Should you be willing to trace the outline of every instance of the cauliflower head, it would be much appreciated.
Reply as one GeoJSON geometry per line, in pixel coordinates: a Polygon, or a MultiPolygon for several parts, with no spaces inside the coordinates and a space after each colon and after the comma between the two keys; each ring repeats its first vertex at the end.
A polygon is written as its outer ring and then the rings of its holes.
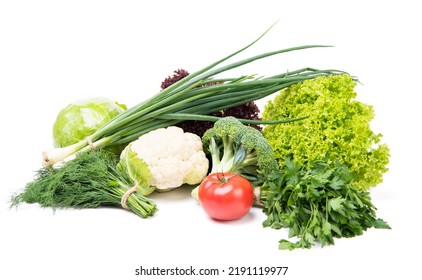
{"type": "Polygon", "coordinates": [[[159,128],[141,136],[136,140],[128,144],[121,154],[118,168],[126,171],[132,179],[138,183],[137,190],[144,195],[148,195],[154,191],[167,191],[181,186],[185,184],[193,185],[198,184],[204,179],[208,172],[209,162],[204,152],[201,139],[198,135],[191,133],[186,133],[180,128],[175,126],[171,126],[166,128],[159,128]]]}

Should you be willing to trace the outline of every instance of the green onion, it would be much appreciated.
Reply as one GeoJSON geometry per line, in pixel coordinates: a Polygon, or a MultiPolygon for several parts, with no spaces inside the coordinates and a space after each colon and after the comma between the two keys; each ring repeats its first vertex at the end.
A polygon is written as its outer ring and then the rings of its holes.
{"type": "MultiPolygon", "coordinates": [[[[215,76],[229,70],[234,69],[260,59],[266,58],[278,54],[299,50],[321,47],[330,47],[323,45],[308,45],[279,50],[261,54],[219,67],[217,66],[250,47],[262,38],[272,27],[272,26],[250,44],[202,69],[191,74],[151,97],[117,116],[84,140],[70,146],[43,153],[43,166],[52,165],[68,158],[74,157],[77,152],[98,148],[114,144],[126,144],[136,139],[140,136],[155,129],[174,125],[184,120],[200,120],[217,121],[216,117],[209,116],[208,114],[261,99],[293,84],[320,76],[344,73],[336,70],[319,70],[311,68],[305,68],[280,74],[270,77],[245,76],[221,79],[215,76]],[[225,82],[221,84],[209,84],[210,80],[225,82]]],[[[292,120],[281,120],[274,123],[288,122],[292,120]]],[[[243,123],[251,123],[247,120],[242,120],[243,123]]]]}

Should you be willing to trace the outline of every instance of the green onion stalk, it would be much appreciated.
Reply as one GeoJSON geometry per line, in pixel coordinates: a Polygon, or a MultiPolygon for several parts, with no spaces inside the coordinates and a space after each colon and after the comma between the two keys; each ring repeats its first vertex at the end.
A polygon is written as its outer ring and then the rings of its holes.
{"type": "MultiPolygon", "coordinates": [[[[208,116],[212,113],[261,99],[291,85],[320,76],[339,74],[345,72],[334,70],[319,70],[311,68],[305,68],[268,77],[257,77],[253,75],[247,75],[234,78],[219,78],[217,75],[261,59],[284,53],[312,48],[329,47],[325,45],[307,45],[273,51],[261,54],[218,67],[219,65],[250,47],[260,40],[272,27],[272,26],[251,43],[237,51],[191,74],[135,106],[120,114],[101,127],[86,139],[67,147],[59,148],[43,153],[43,166],[49,166],[74,157],[76,153],[117,144],[126,144],[155,129],[171,126],[185,120],[192,120],[215,121],[216,117],[208,116]],[[219,83],[209,84],[211,80],[219,83]]],[[[289,120],[263,121],[239,120],[246,124],[261,124],[282,123],[296,121],[297,119],[289,120]]]]}

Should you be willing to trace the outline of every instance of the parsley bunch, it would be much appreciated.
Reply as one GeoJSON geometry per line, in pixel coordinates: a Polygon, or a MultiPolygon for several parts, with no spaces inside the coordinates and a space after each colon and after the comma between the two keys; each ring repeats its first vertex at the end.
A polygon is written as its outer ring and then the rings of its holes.
{"type": "Polygon", "coordinates": [[[271,227],[275,229],[289,228],[289,238],[297,236],[298,242],[292,242],[285,239],[279,240],[279,249],[310,248],[318,242],[323,246],[334,244],[334,238],[361,236],[370,227],[390,229],[389,225],[381,219],[376,219],[376,207],[372,204],[369,192],[352,188],[353,176],[346,165],[337,161],[317,160],[312,163],[311,168],[296,164],[288,158],[283,169],[271,173],[267,181],[261,188],[261,199],[264,203],[263,212],[267,215],[267,219],[263,222],[263,227],[271,227]]]}

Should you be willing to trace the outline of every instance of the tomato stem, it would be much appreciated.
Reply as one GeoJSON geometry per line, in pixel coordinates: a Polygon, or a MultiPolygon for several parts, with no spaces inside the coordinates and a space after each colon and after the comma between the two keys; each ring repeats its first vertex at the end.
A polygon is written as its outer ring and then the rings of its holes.
{"type": "Polygon", "coordinates": [[[236,175],[234,174],[229,174],[230,175],[231,176],[227,176],[228,174],[223,173],[225,172],[217,172],[217,178],[219,181],[219,183],[223,184],[227,182],[234,176],[236,175]]]}

